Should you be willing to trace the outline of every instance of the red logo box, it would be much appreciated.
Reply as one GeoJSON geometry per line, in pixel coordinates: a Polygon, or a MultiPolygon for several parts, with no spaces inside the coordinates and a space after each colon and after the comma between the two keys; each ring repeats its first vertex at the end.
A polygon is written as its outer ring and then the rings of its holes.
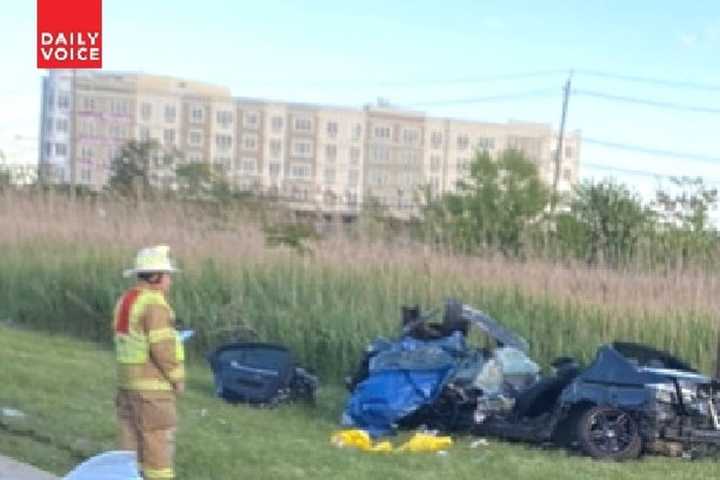
{"type": "Polygon", "coordinates": [[[102,0],[37,0],[37,67],[49,69],[64,68],[102,68],[102,0]]]}

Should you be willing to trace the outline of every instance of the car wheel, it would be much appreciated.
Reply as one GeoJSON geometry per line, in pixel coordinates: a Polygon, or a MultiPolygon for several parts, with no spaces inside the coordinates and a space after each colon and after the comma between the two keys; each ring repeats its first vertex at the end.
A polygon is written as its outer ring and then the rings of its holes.
{"type": "Polygon", "coordinates": [[[642,450],[642,439],[637,422],[629,413],[616,408],[603,406],[596,406],[588,409],[580,417],[577,424],[577,438],[581,447],[586,453],[594,458],[620,461],[639,457],[642,450]]]}

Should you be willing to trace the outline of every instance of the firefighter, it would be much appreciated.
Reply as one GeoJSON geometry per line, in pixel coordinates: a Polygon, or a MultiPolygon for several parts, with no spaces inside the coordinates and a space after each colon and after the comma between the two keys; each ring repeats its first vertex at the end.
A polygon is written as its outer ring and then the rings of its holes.
{"type": "Polygon", "coordinates": [[[176,409],[176,397],[183,393],[185,387],[184,354],[183,346],[174,325],[174,313],[166,299],[171,283],[171,274],[177,271],[170,259],[168,246],[164,245],[141,249],[137,254],[134,268],[125,271],[124,277],[136,277],[137,283],[120,297],[115,307],[113,325],[118,371],[118,389],[116,401],[119,430],[119,449],[137,452],[139,467],[145,480],[175,479],[173,464],[177,420],[176,409]]]}

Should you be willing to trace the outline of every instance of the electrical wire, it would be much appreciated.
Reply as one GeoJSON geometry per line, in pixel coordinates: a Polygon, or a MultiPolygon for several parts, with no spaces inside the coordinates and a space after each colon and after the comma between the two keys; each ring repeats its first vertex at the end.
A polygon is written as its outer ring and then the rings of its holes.
{"type": "Polygon", "coordinates": [[[660,79],[604,72],[593,70],[580,69],[573,72],[576,74],[601,78],[612,79],[638,83],[651,84],[665,87],[690,89],[695,90],[720,92],[720,85],[715,85],[698,83],[687,81],[660,79]]]}
{"type": "Polygon", "coordinates": [[[461,105],[488,102],[511,100],[522,99],[536,97],[547,97],[554,96],[560,93],[559,89],[550,88],[517,93],[496,95],[484,97],[444,100],[437,100],[424,102],[420,102],[407,104],[407,106],[413,107],[420,106],[438,106],[461,105]]]}
{"type": "Polygon", "coordinates": [[[675,175],[645,170],[634,169],[630,169],[601,164],[589,162],[582,162],[581,167],[584,167],[596,170],[609,171],[620,173],[628,175],[658,178],[676,178],[689,177],[694,178],[701,177],[706,184],[720,184],[720,179],[707,178],[701,175],[675,175]]]}
{"type": "Polygon", "coordinates": [[[662,156],[681,159],[691,160],[711,164],[720,167],[720,157],[715,157],[707,155],[693,153],[679,152],[667,150],[651,148],[642,146],[607,141],[583,136],[581,141],[584,143],[592,144],[610,148],[624,150],[651,155],[662,156]]]}
{"type": "Polygon", "coordinates": [[[614,101],[645,105],[660,108],[710,114],[720,114],[720,108],[716,108],[697,106],[693,106],[649,99],[645,99],[634,97],[620,96],[608,94],[600,92],[578,89],[572,89],[573,94],[597,98],[614,101]]]}

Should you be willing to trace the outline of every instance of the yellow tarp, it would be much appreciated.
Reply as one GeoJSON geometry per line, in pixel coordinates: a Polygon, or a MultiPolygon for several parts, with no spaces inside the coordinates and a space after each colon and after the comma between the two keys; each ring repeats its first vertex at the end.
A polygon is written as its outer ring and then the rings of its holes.
{"type": "Polygon", "coordinates": [[[331,437],[331,443],[338,447],[349,447],[358,449],[367,452],[381,452],[385,453],[396,452],[410,452],[417,453],[421,452],[430,453],[446,450],[454,444],[450,436],[437,436],[424,433],[415,433],[408,441],[396,448],[388,441],[382,441],[374,444],[366,431],[357,429],[343,430],[334,433],[331,437]]]}

